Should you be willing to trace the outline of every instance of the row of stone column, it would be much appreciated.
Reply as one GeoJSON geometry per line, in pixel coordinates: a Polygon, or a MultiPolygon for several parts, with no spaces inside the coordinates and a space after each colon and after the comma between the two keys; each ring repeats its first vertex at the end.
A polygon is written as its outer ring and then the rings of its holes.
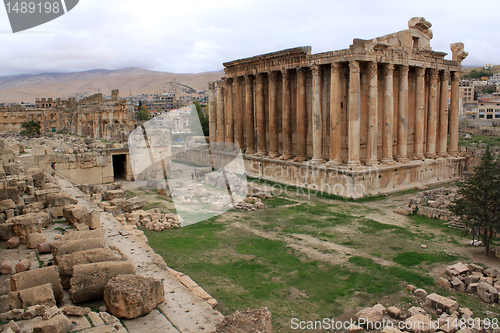
{"type": "MultiPolygon", "coordinates": [[[[306,85],[307,71],[312,70],[312,138],[313,150],[312,163],[319,164],[324,163],[323,152],[322,114],[320,96],[321,87],[320,68],[315,66],[297,68],[296,117],[296,149],[292,152],[292,118],[290,84],[290,69],[281,69],[282,87],[282,154],[278,154],[277,89],[278,72],[261,73],[217,81],[217,95],[214,82],[209,83],[210,137],[211,142],[235,144],[241,148],[246,144],[246,154],[252,154],[274,158],[289,159],[295,155],[295,161],[307,161],[308,111],[306,105],[306,85]],[[268,86],[269,106],[265,106],[264,78],[267,74],[269,82],[268,86]],[[245,105],[242,105],[242,86],[244,80],[245,105]],[[254,104],[253,79],[256,79],[255,106],[254,104]],[[254,109],[258,131],[254,133],[254,109]],[[266,117],[269,123],[269,132],[266,132],[266,117]],[[257,152],[255,152],[255,140],[257,140],[257,152]],[[269,146],[265,145],[269,138],[269,146]]],[[[415,159],[442,157],[458,154],[458,88],[459,72],[452,72],[450,128],[448,130],[448,88],[449,72],[428,68],[416,67],[416,89],[414,155],[415,159]],[[425,133],[425,74],[427,70],[430,77],[428,95],[427,130],[425,133]],[[439,106],[437,96],[441,96],[439,106]],[[424,140],[426,144],[424,157],[424,140]]],[[[378,101],[378,63],[370,61],[367,65],[368,77],[368,113],[366,153],[366,165],[375,165],[379,163],[392,163],[395,156],[399,162],[405,162],[409,160],[407,149],[409,84],[408,80],[409,66],[399,64],[399,93],[397,110],[398,114],[397,151],[393,153],[393,128],[394,110],[393,81],[395,64],[383,64],[383,101],[378,101]],[[382,156],[377,156],[378,112],[379,103],[383,103],[382,156]]],[[[360,84],[360,61],[349,61],[348,116],[348,165],[355,166],[360,164],[361,95],[360,84]]],[[[340,63],[332,63],[330,74],[330,110],[322,110],[330,113],[330,138],[329,165],[342,165],[341,150],[341,124],[342,104],[340,63]]]]}

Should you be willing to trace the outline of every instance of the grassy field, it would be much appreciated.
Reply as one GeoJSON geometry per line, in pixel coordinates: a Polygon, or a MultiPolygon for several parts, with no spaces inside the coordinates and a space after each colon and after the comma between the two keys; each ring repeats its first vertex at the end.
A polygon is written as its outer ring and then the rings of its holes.
{"type": "Polygon", "coordinates": [[[290,320],[294,317],[305,320],[320,320],[326,317],[350,318],[362,306],[371,306],[377,303],[407,309],[422,302],[406,290],[407,284],[413,284],[428,291],[456,298],[462,307],[469,307],[480,317],[491,317],[487,310],[498,314],[499,310],[484,304],[477,298],[441,289],[436,282],[436,277],[444,271],[446,265],[457,261],[470,262],[470,249],[465,245],[469,237],[447,227],[440,221],[419,216],[408,217],[393,213],[394,208],[406,200],[400,193],[367,202],[348,202],[320,196],[305,197],[300,195],[263,200],[268,208],[256,211],[229,211],[220,216],[186,227],[157,233],[145,231],[152,248],[165,259],[167,265],[190,276],[219,302],[218,309],[225,315],[248,308],[268,307],[272,313],[274,331],[290,332],[290,320]],[[427,249],[422,249],[421,244],[429,245],[427,249]],[[287,205],[300,203],[292,208],[287,205]]]}

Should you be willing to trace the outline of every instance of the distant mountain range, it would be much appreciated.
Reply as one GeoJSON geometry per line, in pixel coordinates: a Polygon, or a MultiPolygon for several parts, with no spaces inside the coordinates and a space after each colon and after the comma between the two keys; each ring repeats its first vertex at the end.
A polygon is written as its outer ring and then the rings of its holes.
{"type": "Polygon", "coordinates": [[[193,74],[178,74],[148,70],[137,68],[126,68],[118,70],[110,70],[98,69],[81,72],[63,73],[50,73],[35,75],[21,75],[0,77],[0,102],[34,102],[36,98],[62,98],[75,97],[79,98],[100,92],[107,96],[111,95],[111,90],[119,88],[121,97],[135,96],[143,94],[153,94],[167,92],[172,88],[172,81],[191,87],[198,92],[207,90],[209,81],[217,80],[224,76],[224,71],[193,74]]]}

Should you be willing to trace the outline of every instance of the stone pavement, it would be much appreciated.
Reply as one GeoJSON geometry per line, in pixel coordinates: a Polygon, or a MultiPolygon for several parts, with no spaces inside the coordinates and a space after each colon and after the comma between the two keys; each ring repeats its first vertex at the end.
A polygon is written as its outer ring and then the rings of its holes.
{"type": "Polygon", "coordinates": [[[167,266],[162,257],[155,253],[151,247],[137,237],[132,235],[109,213],[104,212],[83,193],[74,186],[68,179],[58,176],[57,178],[61,187],[66,191],[72,194],[74,198],[78,200],[78,205],[84,205],[90,209],[100,211],[101,217],[101,225],[105,230],[109,247],[121,253],[125,259],[132,261],[136,267],[137,274],[152,277],[163,281],[165,293],[165,302],[160,305],[148,315],[131,320],[122,320],[125,326],[129,332],[133,333],[156,332],[154,333],[171,332],[215,332],[216,325],[224,318],[220,312],[213,309],[210,305],[181,284],[178,279],[167,271],[167,266]]]}

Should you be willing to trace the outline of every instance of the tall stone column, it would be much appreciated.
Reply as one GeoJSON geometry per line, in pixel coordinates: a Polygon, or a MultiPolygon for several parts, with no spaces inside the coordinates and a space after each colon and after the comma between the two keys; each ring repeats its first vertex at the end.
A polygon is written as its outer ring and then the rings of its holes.
{"type": "Polygon", "coordinates": [[[393,84],[394,64],[386,64],[384,67],[384,86],[383,119],[383,127],[382,150],[382,157],[381,161],[384,163],[391,163],[394,161],[393,158],[393,102],[393,84]]]}
{"type": "Polygon", "coordinates": [[[253,77],[250,75],[245,75],[245,129],[246,145],[246,149],[245,154],[255,154],[255,138],[254,127],[253,94],[253,77]]]}
{"type": "Polygon", "coordinates": [[[224,104],[224,84],[223,80],[217,80],[217,132],[216,141],[223,149],[224,145],[225,139],[224,104]]]}
{"type": "Polygon", "coordinates": [[[233,106],[233,78],[227,78],[225,82],[226,109],[226,120],[225,135],[226,149],[232,150],[234,147],[234,129],[233,106]]]}
{"type": "Polygon", "coordinates": [[[424,149],[424,117],[425,95],[425,68],[417,67],[416,70],[417,79],[416,84],[416,92],[415,129],[414,150],[415,154],[414,159],[421,159],[425,158],[423,153],[424,149]]]}
{"type": "Polygon", "coordinates": [[[355,166],[360,165],[359,159],[360,145],[360,119],[361,109],[360,94],[360,69],[359,62],[355,60],[349,62],[350,75],[349,84],[348,124],[348,166],[355,166]]]}
{"type": "Polygon", "coordinates": [[[408,78],[409,66],[400,66],[399,96],[398,115],[398,139],[397,143],[398,155],[398,162],[408,162],[407,153],[407,139],[408,117],[408,78]]]}
{"type": "Polygon", "coordinates": [[[296,156],[294,160],[300,162],[307,160],[307,135],[308,121],[306,105],[306,82],[307,68],[297,68],[297,115],[296,119],[297,123],[297,152],[296,156]]]}
{"type": "Polygon", "coordinates": [[[342,110],[341,105],[341,88],[340,67],[339,63],[332,63],[331,68],[330,100],[330,157],[329,164],[337,166],[342,164],[341,153],[341,114],[342,110]]]}
{"type": "Polygon", "coordinates": [[[377,155],[377,143],[378,121],[378,67],[377,62],[370,62],[368,65],[369,87],[368,88],[368,119],[367,142],[366,148],[367,150],[367,157],[366,166],[374,165],[378,164],[377,155]]]}
{"type": "Polygon", "coordinates": [[[256,78],[257,82],[256,102],[257,126],[257,151],[256,156],[262,157],[266,155],[266,126],[265,111],[264,88],[264,73],[258,73],[256,78]]]}
{"type": "Polygon", "coordinates": [[[325,162],[323,158],[323,141],[322,139],[323,135],[322,128],[322,117],[320,95],[320,79],[319,66],[315,65],[312,68],[312,86],[313,90],[312,95],[312,116],[313,138],[313,157],[311,162],[314,164],[320,164],[325,162]]]}
{"type": "Polygon", "coordinates": [[[234,80],[235,100],[233,113],[234,123],[234,130],[235,142],[240,149],[243,149],[244,143],[244,134],[243,123],[244,110],[242,105],[242,101],[241,82],[240,77],[236,77],[234,80]]]}
{"type": "Polygon", "coordinates": [[[269,157],[273,158],[277,158],[279,156],[278,149],[278,137],[277,114],[277,109],[276,88],[277,72],[271,72],[268,74],[269,82],[269,157]]]}
{"type": "Polygon", "coordinates": [[[447,155],[448,125],[448,87],[449,71],[443,71],[441,76],[440,97],[439,122],[439,135],[438,148],[437,155],[441,157],[446,157],[447,155]]]}
{"type": "Polygon", "coordinates": [[[209,132],[210,144],[215,144],[216,140],[216,123],[217,125],[216,118],[216,107],[215,86],[215,82],[210,82],[208,83],[209,87],[209,132]]]}
{"type": "Polygon", "coordinates": [[[453,156],[455,156],[459,153],[458,146],[459,120],[459,84],[460,72],[452,72],[451,92],[450,115],[449,141],[449,149],[448,153],[453,156]]]}
{"type": "Polygon", "coordinates": [[[293,157],[292,150],[292,118],[291,105],[290,82],[290,71],[287,69],[283,69],[282,72],[282,123],[283,145],[283,153],[280,157],[280,159],[286,160],[293,157]]]}
{"type": "Polygon", "coordinates": [[[438,89],[437,85],[438,77],[438,73],[436,69],[429,69],[430,79],[429,104],[428,111],[427,134],[427,145],[426,154],[425,154],[427,158],[436,158],[436,143],[437,117],[438,104],[437,93],[438,89]]]}

